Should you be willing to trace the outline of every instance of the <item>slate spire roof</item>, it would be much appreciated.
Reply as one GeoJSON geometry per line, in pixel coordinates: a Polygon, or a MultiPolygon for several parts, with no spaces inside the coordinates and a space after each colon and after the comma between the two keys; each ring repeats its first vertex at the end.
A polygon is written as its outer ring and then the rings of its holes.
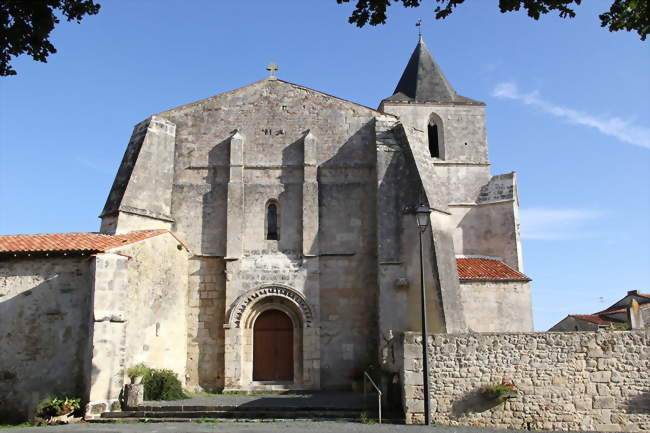
{"type": "Polygon", "coordinates": [[[412,54],[392,96],[386,99],[386,101],[398,102],[414,102],[419,103],[426,102],[472,104],[483,104],[482,102],[476,101],[457,94],[447,79],[439,66],[433,59],[421,35],[419,41],[412,54]]]}

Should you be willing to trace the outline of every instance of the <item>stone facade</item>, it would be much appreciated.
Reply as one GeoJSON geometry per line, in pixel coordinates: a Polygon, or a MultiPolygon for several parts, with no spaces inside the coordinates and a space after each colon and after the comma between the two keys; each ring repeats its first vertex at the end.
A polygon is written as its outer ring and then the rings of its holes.
{"type": "Polygon", "coordinates": [[[94,256],[88,269],[91,355],[88,394],[93,414],[116,404],[127,366],[140,362],[177,372],[188,391],[350,389],[352,373],[379,356],[394,335],[420,329],[420,278],[426,287],[429,332],[458,333],[474,330],[532,330],[530,289],[524,274],[517,283],[489,275],[483,284],[461,284],[456,255],[487,255],[512,270],[522,271],[515,173],[491,176],[485,127],[485,104],[456,95],[421,40],[394,95],[382,102],[377,110],[272,77],[226,93],[158,113],[135,126],[101,216],[101,233],[116,236],[151,230],[166,230],[163,235],[94,256]],[[292,368],[281,381],[255,375],[255,329],[256,319],[271,309],[282,316],[292,335],[291,348],[272,355],[286,357],[292,368]],[[418,228],[414,211],[419,205],[431,210],[425,229],[418,228]],[[408,88],[439,89],[410,96],[408,88]]]}
{"type": "MultiPolygon", "coordinates": [[[[135,229],[168,228],[187,244],[191,252],[189,281],[187,386],[191,389],[223,390],[348,388],[351,373],[378,354],[380,342],[396,333],[418,329],[420,259],[417,245],[419,236],[412,210],[421,202],[433,209],[427,229],[422,233],[424,274],[428,295],[429,327],[432,332],[466,332],[469,314],[474,315],[474,299],[480,297],[493,313],[488,319],[473,318],[473,327],[482,330],[532,330],[529,286],[494,282],[490,288],[469,300],[467,314],[456,266],[456,254],[482,254],[497,257],[518,271],[523,267],[519,239],[515,174],[490,176],[485,123],[485,104],[456,95],[447,82],[440,92],[419,93],[412,102],[402,96],[385,99],[376,110],[272,77],[250,85],[160,113],[136,125],[102,214],[102,231],[118,233],[135,229]],[[261,383],[253,379],[254,325],[256,317],[268,308],[285,312],[294,326],[293,362],[295,378],[289,383],[261,383]],[[276,234],[267,237],[270,205],[277,216],[276,234]],[[432,155],[432,135],[426,133],[433,121],[437,126],[437,155],[432,155]],[[516,305],[505,318],[499,318],[497,312],[516,305]]],[[[412,69],[413,56],[406,70],[429,72],[400,80],[396,95],[412,80],[421,88],[435,88],[444,79],[421,40],[416,49],[421,68],[412,69]]]]}
{"type": "Polygon", "coordinates": [[[92,320],[90,309],[92,286],[91,273],[92,259],[87,256],[77,257],[49,257],[15,258],[0,262],[0,403],[0,418],[16,415],[20,417],[29,415],[40,400],[50,393],[61,395],[84,395],[89,384],[90,341],[89,337],[92,320]]]}
{"type": "Polygon", "coordinates": [[[88,403],[88,415],[96,415],[108,409],[120,407],[119,400],[126,379],[125,368],[142,362],[153,367],[172,369],[185,384],[187,353],[188,254],[184,246],[170,233],[162,232],[145,240],[91,255],[79,252],[4,256],[0,262],[0,368],[0,399],[3,410],[11,410],[20,417],[31,415],[36,404],[47,396],[76,396],[88,403]]]}
{"type": "MultiPolygon", "coordinates": [[[[650,431],[650,335],[645,331],[600,331],[602,332],[433,335],[429,340],[432,422],[439,424],[483,426],[498,428],[588,431],[650,431]],[[488,400],[480,393],[482,387],[499,384],[503,381],[514,383],[517,391],[516,396],[504,402],[488,400]]],[[[421,338],[417,333],[405,333],[397,351],[403,363],[401,373],[404,386],[404,404],[407,423],[423,423],[422,355],[421,338]]]]}
{"type": "Polygon", "coordinates": [[[95,256],[93,260],[92,281],[93,304],[90,308],[94,318],[92,334],[91,384],[84,394],[89,402],[88,411],[90,415],[98,414],[112,407],[119,407],[119,400],[128,367],[141,363],[157,368],[171,369],[176,372],[181,382],[185,383],[187,367],[187,340],[188,330],[186,313],[188,300],[188,255],[184,246],[171,234],[165,233],[158,236],[95,256]]]}

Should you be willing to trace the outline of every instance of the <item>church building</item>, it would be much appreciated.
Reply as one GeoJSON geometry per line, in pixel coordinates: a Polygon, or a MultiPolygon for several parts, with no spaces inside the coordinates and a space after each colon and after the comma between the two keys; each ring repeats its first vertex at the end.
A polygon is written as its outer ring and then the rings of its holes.
{"type": "Polygon", "coordinates": [[[375,109],[277,78],[272,64],[270,76],[252,84],[150,116],[135,127],[102,212],[100,232],[0,236],[0,400],[31,403],[47,395],[81,395],[95,414],[115,407],[125,380],[125,369],[139,363],[174,370],[188,391],[231,391],[349,389],[353,372],[371,363],[385,363],[386,345],[403,332],[421,330],[420,289],[422,271],[427,296],[428,332],[439,333],[533,331],[529,278],[524,275],[519,223],[516,173],[491,175],[485,124],[485,104],[457,94],[420,38],[395,89],[375,109]],[[426,208],[426,228],[419,228],[415,210],[426,208]]]}

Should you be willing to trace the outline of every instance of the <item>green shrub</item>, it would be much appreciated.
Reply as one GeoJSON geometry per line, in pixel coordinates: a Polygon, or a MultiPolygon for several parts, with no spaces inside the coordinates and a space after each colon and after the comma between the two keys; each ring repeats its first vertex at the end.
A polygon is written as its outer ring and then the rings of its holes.
{"type": "Polygon", "coordinates": [[[184,392],[175,372],[167,369],[149,369],[143,380],[144,390],[144,400],[178,400],[187,398],[187,396],[184,392]]]}

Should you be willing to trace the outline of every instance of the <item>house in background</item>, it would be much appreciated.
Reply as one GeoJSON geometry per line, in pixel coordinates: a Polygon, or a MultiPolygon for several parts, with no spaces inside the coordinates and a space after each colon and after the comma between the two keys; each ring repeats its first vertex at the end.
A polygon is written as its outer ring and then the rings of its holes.
{"type": "Polygon", "coordinates": [[[637,290],[627,291],[627,295],[603,311],[591,314],[577,314],[569,315],[548,330],[552,332],[583,331],[592,331],[604,328],[621,328],[626,327],[630,322],[630,315],[629,310],[635,300],[638,304],[640,313],[643,318],[643,323],[650,324],[650,294],[640,294],[637,290]]]}

